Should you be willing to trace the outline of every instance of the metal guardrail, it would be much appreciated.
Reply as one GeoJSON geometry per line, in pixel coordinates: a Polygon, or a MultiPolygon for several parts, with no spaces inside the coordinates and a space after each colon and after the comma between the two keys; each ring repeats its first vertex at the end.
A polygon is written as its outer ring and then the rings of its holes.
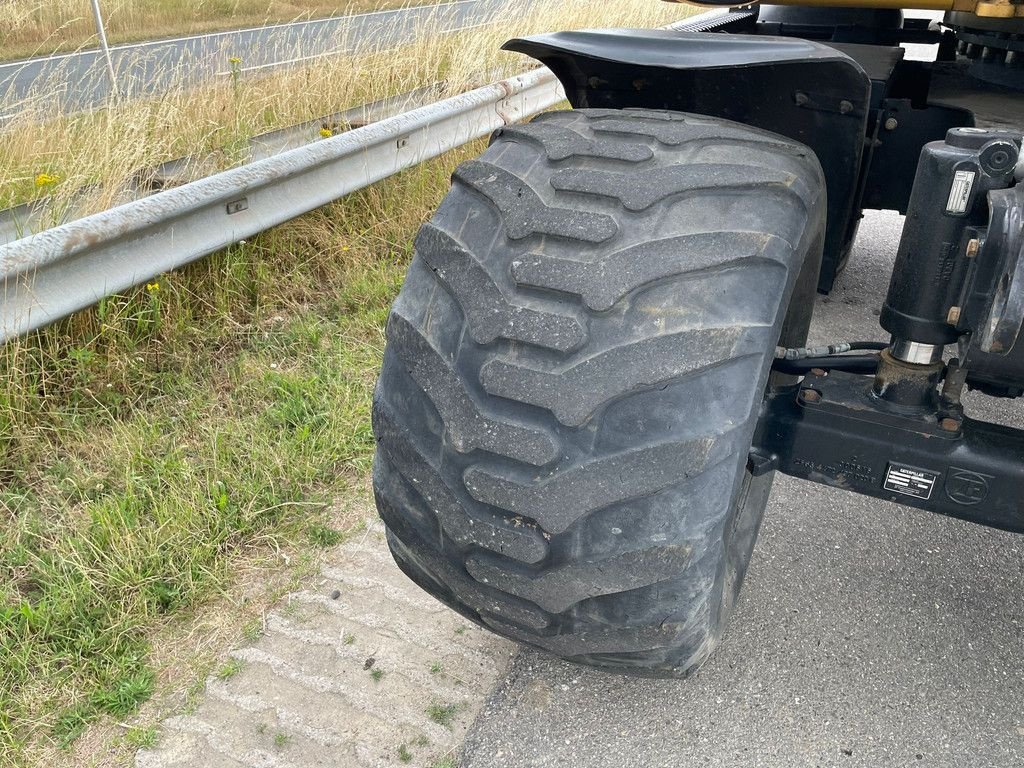
{"type": "MultiPolygon", "coordinates": [[[[356,129],[162,192],[0,246],[0,344],[42,327],[118,293],[334,201],[340,197],[553,106],[565,98],[561,86],[549,69],[540,68],[356,129]]],[[[712,11],[664,27],[676,30],[715,28],[725,13],[712,11]]]]}
{"type": "Polygon", "coordinates": [[[560,85],[548,69],[537,69],[342,134],[98,213],[0,247],[0,277],[3,287],[0,309],[0,342],[28,333],[119,292],[336,200],[342,196],[557,104],[565,97],[560,85]]]}

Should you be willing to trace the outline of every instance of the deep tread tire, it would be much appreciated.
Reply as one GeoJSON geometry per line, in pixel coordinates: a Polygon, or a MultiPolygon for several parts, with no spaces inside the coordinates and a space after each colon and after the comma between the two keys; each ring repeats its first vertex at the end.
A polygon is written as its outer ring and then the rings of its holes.
{"type": "Polygon", "coordinates": [[[713,118],[650,110],[579,110],[550,113],[496,133],[486,153],[456,169],[451,192],[417,237],[414,261],[390,316],[384,365],[373,405],[378,446],[373,487],[396,562],[418,584],[472,620],[505,635],[578,662],[644,674],[683,675],[709,656],[742,580],[768,495],[770,478],[752,479],[745,466],[774,348],[781,334],[800,336],[807,324],[786,314],[798,285],[814,287],[824,227],[825,199],[821,168],[810,149],[775,135],[713,118]]]}

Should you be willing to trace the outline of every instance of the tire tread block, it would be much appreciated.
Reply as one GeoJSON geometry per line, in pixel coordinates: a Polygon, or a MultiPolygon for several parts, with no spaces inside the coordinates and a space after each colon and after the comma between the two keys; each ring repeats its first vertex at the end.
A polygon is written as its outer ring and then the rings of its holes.
{"type": "Polygon", "coordinates": [[[488,416],[469,393],[450,363],[411,322],[395,311],[389,317],[387,334],[389,342],[413,378],[434,404],[444,423],[449,444],[459,453],[467,453],[479,449],[534,465],[544,465],[558,456],[558,445],[550,430],[488,416]]]}
{"type": "Polygon", "coordinates": [[[519,285],[579,294],[590,309],[600,312],[608,310],[637,288],[663,279],[686,274],[701,274],[710,269],[742,265],[751,266],[761,259],[772,236],[757,232],[700,232],[649,241],[614,251],[592,262],[588,262],[533,253],[513,264],[513,277],[519,285]]]}
{"type": "Polygon", "coordinates": [[[502,214],[506,236],[515,241],[536,234],[544,234],[597,244],[608,240],[617,233],[618,227],[612,217],[602,213],[549,206],[525,180],[492,163],[473,159],[461,164],[454,173],[454,178],[487,198],[502,214]]]}
{"type": "Polygon", "coordinates": [[[645,447],[626,453],[607,456],[557,472],[540,481],[519,479],[476,464],[465,471],[465,484],[472,496],[477,500],[536,521],[549,534],[560,534],[595,511],[614,504],[655,493],[671,484],[696,475],[719,460],[727,442],[713,437],[702,437],[687,443],[670,443],[645,447]]]}
{"type": "Polygon", "coordinates": [[[546,370],[498,358],[488,361],[481,370],[481,383],[489,394],[546,408],[563,424],[573,427],[581,426],[603,405],[635,392],[664,384],[751,351],[749,327],[736,326],[724,328],[704,328],[657,336],[613,347],[568,367],[546,370]]]}
{"type": "MultiPolygon", "coordinates": [[[[542,630],[550,625],[550,619],[540,609],[524,604],[509,596],[491,589],[468,576],[465,571],[441,556],[398,523],[389,527],[389,545],[393,551],[398,549],[405,561],[424,574],[418,580],[440,581],[467,607],[482,617],[490,617],[505,620],[536,631],[542,630]]],[[[401,516],[392,508],[388,509],[391,503],[385,495],[382,500],[385,514],[391,521],[400,520],[401,516]]]]}
{"type": "Polygon", "coordinates": [[[506,296],[486,271],[464,246],[449,233],[429,223],[421,228],[416,240],[416,251],[455,297],[465,314],[471,336],[478,344],[488,344],[499,338],[514,340],[567,352],[580,347],[587,339],[586,329],[577,317],[570,313],[538,310],[506,296]]]}
{"type": "Polygon", "coordinates": [[[499,632],[529,644],[540,647],[560,657],[569,659],[586,654],[617,653],[649,653],[672,647],[680,630],[679,625],[665,624],[635,628],[611,629],[602,628],[569,634],[551,635],[524,633],[522,629],[496,619],[485,617],[486,623],[499,632]]]}
{"type": "Polygon", "coordinates": [[[798,182],[798,177],[790,172],[750,165],[689,164],[661,168],[634,173],[587,169],[564,169],[554,174],[551,179],[552,188],[562,192],[571,192],[617,199],[629,211],[640,212],[670,197],[685,193],[689,195],[712,190],[720,193],[726,188],[741,190],[756,190],[762,195],[772,192],[795,194],[791,187],[798,182]]]}
{"type": "Polygon", "coordinates": [[[471,514],[448,487],[435,467],[431,465],[405,434],[383,402],[378,400],[374,408],[374,428],[378,444],[394,467],[418,492],[436,515],[445,534],[461,546],[478,546],[526,563],[535,563],[544,559],[548,551],[547,543],[538,532],[527,527],[516,527],[512,520],[490,513],[471,514]]]}
{"type": "Polygon", "coordinates": [[[501,129],[501,136],[513,139],[521,139],[533,142],[540,146],[549,160],[560,161],[575,157],[589,157],[638,163],[652,158],[654,154],[650,148],[642,143],[633,143],[611,142],[588,138],[569,128],[549,124],[542,122],[534,122],[528,124],[512,126],[501,129]]]}
{"type": "Polygon", "coordinates": [[[467,560],[467,570],[475,579],[531,601],[550,613],[561,613],[580,601],[596,596],[647,586],[676,576],[686,568],[693,550],[692,544],[680,543],[644,550],[627,552],[613,557],[594,561],[582,560],[576,563],[553,568],[537,576],[511,571],[492,562],[485,556],[474,555],[467,560]]]}

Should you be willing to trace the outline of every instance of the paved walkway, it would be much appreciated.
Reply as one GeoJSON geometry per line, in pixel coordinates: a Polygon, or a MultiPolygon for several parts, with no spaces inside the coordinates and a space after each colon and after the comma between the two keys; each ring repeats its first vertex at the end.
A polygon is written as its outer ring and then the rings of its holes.
{"type": "Polygon", "coordinates": [[[506,670],[514,646],[474,626],[429,597],[397,570],[388,552],[380,524],[374,521],[365,535],[340,549],[315,589],[293,594],[284,605],[267,617],[267,633],[254,645],[232,652],[240,671],[226,679],[210,678],[204,700],[195,712],[165,721],[158,747],[138,754],[136,768],[232,768],[257,766],[273,768],[420,766],[444,765],[446,756],[455,759],[466,730],[486,696],[506,670]]]}

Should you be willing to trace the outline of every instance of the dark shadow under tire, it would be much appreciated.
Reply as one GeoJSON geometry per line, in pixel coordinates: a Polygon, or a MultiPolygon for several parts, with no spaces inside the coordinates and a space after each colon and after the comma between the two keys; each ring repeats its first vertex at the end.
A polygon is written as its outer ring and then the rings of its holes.
{"type": "Polygon", "coordinates": [[[417,237],[414,261],[389,319],[385,359],[374,402],[376,499],[398,564],[422,587],[467,617],[506,636],[580,663],[648,675],[685,675],[709,657],[742,580],[770,490],[771,476],[752,479],[745,466],[775,345],[805,338],[824,228],[825,198],[821,170],[810,149],[775,135],[719,119],[653,110],[577,110],[544,114],[529,124],[500,130],[483,156],[458,167],[448,196],[417,237]]]}

